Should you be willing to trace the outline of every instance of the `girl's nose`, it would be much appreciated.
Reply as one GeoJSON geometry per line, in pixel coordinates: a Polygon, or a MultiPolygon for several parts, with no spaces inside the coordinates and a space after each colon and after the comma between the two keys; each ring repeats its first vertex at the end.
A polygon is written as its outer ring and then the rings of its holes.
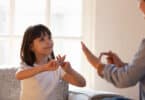
{"type": "Polygon", "coordinates": [[[47,43],[50,47],[53,46],[53,41],[52,40],[48,40],[47,43]]]}

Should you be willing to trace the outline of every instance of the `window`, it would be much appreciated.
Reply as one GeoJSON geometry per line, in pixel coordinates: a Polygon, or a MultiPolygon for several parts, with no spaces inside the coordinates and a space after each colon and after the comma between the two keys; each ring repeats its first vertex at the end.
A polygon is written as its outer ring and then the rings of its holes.
{"type": "Polygon", "coordinates": [[[74,67],[78,67],[77,68],[75,68],[79,70],[80,64],[81,63],[80,42],[82,35],[81,31],[81,27],[82,9],[81,0],[52,0],[51,3],[51,11],[50,9],[51,14],[50,21],[50,25],[52,32],[53,36],[54,34],[55,41],[54,43],[56,44],[55,49],[57,53],[67,54],[67,60],[69,60],[74,67]]]}
{"type": "Polygon", "coordinates": [[[9,54],[8,50],[10,46],[9,42],[7,41],[6,36],[10,35],[9,34],[9,30],[8,32],[9,28],[9,21],[8,23],[9,15],[9,9],[8,9],[10,5],[9,4],[9,0],[3,0],[5,1],[1,0],[0,1],[0,17],[1,15],[0,20],[0,56],[1,54],[0,60],[0,64],[6,63],[8,60],[10,53],[9,54]]]}
{"type": "Polygon", "coordinates": [[[73,37],[80,37],[82,35],[81,32],[81,19],[82,15],[81,17],[82,12],[81,7],[82,9],[81,3],[82,5],[81,0],[52,0],[51,3],[51,26],[55,36],[73,37]]]}
{"type": "Polygon", "coordinates": [[[46,24],[45,21],[46,21],[45,19],[46,7],[45,9],[46,5],[46,1],[48,0],[13,0],[15,1],[14,18],[14,34],[19,35],[23,35],[25,29],[29,26],[34,24],[38,24],[41,23],[46,24]]]}

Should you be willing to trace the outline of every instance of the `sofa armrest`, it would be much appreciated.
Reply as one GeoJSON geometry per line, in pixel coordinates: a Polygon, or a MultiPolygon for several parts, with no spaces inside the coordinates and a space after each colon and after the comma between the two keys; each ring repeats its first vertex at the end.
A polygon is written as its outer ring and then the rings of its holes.
{"type": "Polygon", "coordinates": [[[120,98],[125,98],[120,100],[130,100],[132,99],[127,99],[127,98],[118,94],[110,92],[98,91],[93,90],[89,89],[76,89],[72,90],[69,90],[69,99],[67,100],[101,100],[105,98],[111,98],[115,97],[120,98]]]}
{"type": "Polygon", "coordinates": [[[79,92],[73,91],[69,91],[69,99],[67,100],[92,100],[90,98],[92,97],[87,94],[79,92]]]}

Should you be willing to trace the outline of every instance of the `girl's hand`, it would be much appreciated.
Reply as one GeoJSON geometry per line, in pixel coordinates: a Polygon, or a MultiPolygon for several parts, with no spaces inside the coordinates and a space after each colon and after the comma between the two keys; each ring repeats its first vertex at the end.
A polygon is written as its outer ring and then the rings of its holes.
{"type": "Polygon", "coordinates": [[[61,65],[61,67],[65,72],[70,73],[72,68],[70,63],[68,62],[63,62],[61,65]]]}
{"type": "Polygon", "coordinates": [[[60,66],[62,65],[64,61],[66,56],[65,55],[61,57],[59,54],[57,57],[56,57],[58,62],[60,66]]]}
{"type": "Polygon", "coordinates": [[[58,61],[54,60],[49,61],[46,65],[45,63],[43,66],[44,70],[47,71],[53,71],[58,70],[56,69],[60,66],[59,65],[58,61]]]}
{"type": "Polygon", "coordinates": [[[118,67],[122,67],[126,64],[119,58],[119,56],[111,51],[107,52],[102,52],[100,55],[99,59],[101,60],[102,56],[105,55],[107,56],[106,60],[107,58],[107,63],[110,64],[114,64],[118,67]]]}
{"type": "Polygon", "coordinates": [[[57,57],[56,57],[58,62],[62,69],[66,72],[70,72],[71,68],[71,66],[69,62],[65,62],[64,59],[65,61],[65,55],[61,57],[59,54],[57,57]]]}

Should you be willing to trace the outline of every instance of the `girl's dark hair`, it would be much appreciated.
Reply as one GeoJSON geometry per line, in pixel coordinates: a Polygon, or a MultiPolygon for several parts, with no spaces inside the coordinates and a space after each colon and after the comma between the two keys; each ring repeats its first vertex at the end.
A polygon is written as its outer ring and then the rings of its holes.
{"type": "MultiPolygon", "coordinates": [[[[35,54],[33,53],[31,49],[31,45],[36,38],[41,37],[41,36],[46,34],[47,33],[51,40],[52,35],[51,37],[51,33],[49,29],[45,26],[41,24],[39,24],[37,25],[31,26],[27,28],[24,34],[22,43],[21,48],[20,55],[22,62],[26,63],[28,65],[33,66],[33,65],[36,60],[35,54]]],[[[55,59],[54,52],[51,53],[51,58],[54,59],[55,59]]],[[[48,57],[48,61],[50,60],[48,57]]]]}

